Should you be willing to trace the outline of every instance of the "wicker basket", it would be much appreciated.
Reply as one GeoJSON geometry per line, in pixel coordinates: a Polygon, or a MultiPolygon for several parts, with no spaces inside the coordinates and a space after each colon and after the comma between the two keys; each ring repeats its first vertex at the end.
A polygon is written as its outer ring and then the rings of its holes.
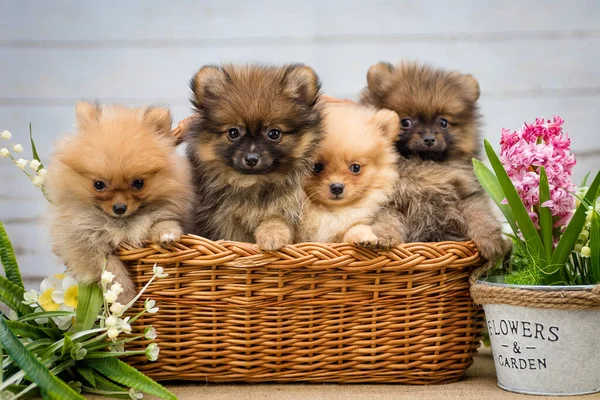
{"type": "Polygon", "coordinates": [[[157,380],[191,380],[219,382],[242,381],[249,382],[290,381],[337,382],[394,382],[410,384],[430,384],[451,382],[460,378],[471,363],[478,347],[483,326],[482,308],[473,304],[469,292],[469,273],[482,262],[472,242],[417,243],[403,245],[389,251],[374,251],[345,244],[300,243],[272,253],[263,253],[253,244],[223,241],[215,242],[195,236],[185,236],[168,250],[156,245],[140,248],[121,247],[119,255],[128,265],[133,278],[139,288],[149,281],[154,263],[163,266],[170,275],[153,283],[146,293],[161,308],[157,314],[145,314],[140,321],[141,326],[152,324],[157,330],[161,352],[158,362],[149,362],[143,357],[127,359],[131,364],[157,380]]]}

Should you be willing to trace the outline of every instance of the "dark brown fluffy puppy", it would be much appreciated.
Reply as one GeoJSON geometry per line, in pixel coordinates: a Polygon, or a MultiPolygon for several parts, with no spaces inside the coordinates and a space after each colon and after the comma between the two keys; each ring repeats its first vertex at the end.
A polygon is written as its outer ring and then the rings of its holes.
{"type": "Polygon", "coordinates": [[[191,81],[192,99],[198,119],[190,128],[186,138],[188,156],[193,166],[196,195],[194,218],[189,231],[214,240],[224,239],[257,243],[263,250],[275,250],[294,241],[294,230],[299,220],[303,200],[302,181],[310,175],[314,153],[322,135],[321,107],[318,103],[320,82],[315,72],[309,67],[302,65],[289,65],[284,67],[223,65],[202,67],[191,81]]]}
{"type": "Polygon", "coordinates": [[[362,95],[361,103],[395,111],[401,119],[401,128],[397,144],[398,152],[406,157],[415,155],[422,159],[428,159],[436,161],[465,161],[470,163],[472,158],[478,155],[480,144],[479,132],[480,126],[478,108],[476,103],[480,93],[478,82],[473,76],[433,68],[415,63],[404,62],[395,67],[387,63],[379,63],[370,67],[367,78],[368,84],[362,95]]]}
{"type": "Polygon", "coordinates": [[[492,260],[500,258],[508,249],[507,242],[503,238],[500,224],[493,215],[488,197],[477,181],[470,160],[478,155],[480,139],[480,119],[476,102],[480,93],[478,84],[473,76],[436,69],[414,63],[402,63],[395,67],[386,63],[379,63],[370,68],[368,74],[368,86],[363,92],[362,103],[393,110],[399,115],[402,124],[395,147],[402,156],[399,163],[399,179],[394,201],[378,215],[373,231],[380,239],[381,247],[392,246],[401,242],[460,240],[473,239],[484,258],[492,260]]]}

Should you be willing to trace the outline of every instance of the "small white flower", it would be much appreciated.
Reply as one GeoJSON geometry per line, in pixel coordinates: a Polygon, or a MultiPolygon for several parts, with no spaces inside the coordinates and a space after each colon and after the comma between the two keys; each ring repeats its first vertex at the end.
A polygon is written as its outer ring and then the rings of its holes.
{"type": "Polygon", "coordinates": [[[112,285],[110,289],[111,290],[119,295],[122,293],[123,293],[124,290],[121,284],[117,282],[112,285]]]}
{"type": "Polygon", "coordinates": [[[107,334],[108,338],[113,339],[115,339],[119,334],[120,333],[118,329],[116,328],[111,328],[107,330],[107,334]]]}
{"type": "Polygon", "coordinates": [[[128,334],[130,334],[132,330],[132,329],[129,323],[128,322],[130,318],[131,317],[127,317],[124,319],[119,319],[118,322],[118,328],[122,331],[128,334]]]}
{"type": "Polygon", "coordinates": [[[105,319],[105,326],[108,328],[116,328],[118,324],[118,319],[116,316],[112,315],[105,319]]]}
{"type": "Polygon", "coordinates": [[[143,393],[137,391],[133,388],[130,388],[129,393],[130,398],[133,400],[140,400],[144,397],[143,394],[143,393]]]}
{"type": "Polygon", "coordinates": [[[39,170],[38,169],[41,165],[40,161],[34,159],[29,162],[29,166],[31,170],[35,171],[39,170]]]}
{"type": "Polygon", "coordinates": [[[1,132],[0,137],[1,138],[5,140],[10,140],[12,138],[12,134],[7,130],[5,130],[1,132]]]}
{"type": "Polygon", "coordinates": [[[22,302],[23,304],[28,305],[35,305],[37,302],[38,297],[38,293],[35,289],[31,289],[23,294],[24,299],[22,302]]]}
{"type": "Polygon", "coordinates": [[[159,278],[164,278],[168,276],[169,276],[169,274],[164,272],[164,268],[155,264],[153,268],[153,273],[159,278]]]}
{"type": "MultiPolygon", "coordinates": [[[[44,324],[48,323],[48,318],[37,318],[33,320],[36,322],[36,323],[41,325],[44,324]]],[[[42,308],[38,307],[33,311],[36,313],[40,313],[44,311],[42,308]]]]}
{"type": "Polygon", "coordinates": [[[101,275],[101,280],[102,284],[108,285],[109,284],[114,280],[115,276],[114,274],[109,271],[103,271],[101,275]]]}
{"type": "Polygon", "coordinates": [[[150,299],[147,299],[145,302],[145,309],[148,313],[153,314],[159,311],[159,307],[155,307],[155,301],[150,299]]]}
{"type": "Polygon", "coordinates": [[[110,346],[110,351],[113,352],[117,352],[121,353],[125,352],[125,349],[123,344],[112,344],[114,345],[110,346]]]}
{"type": "Polygon", "coordinates": [[[43,179],[46,175],[47,173],[47,170],[43,168],[42,168],[37,171],[38,176],[42,177],[43,179]]]}
{"type": "Polygon", "coordinates": [[[159,353],[159,349],[158,344],[154,343],[150,343],[147,347],[145,353],[147,357],[150,361],[155,361],[158,359],[159,353]]]}
{"type": "Polygon", "coordinates": [[[65,275],[52,293],[51,296],[53,301],[58,304],[65,304],[73,308],[77,306],[76,300],[76,296],[78,293],[78,289],[75,289],[78,285],[77,281],[73,277],[69,275],[65,275]],[[72,295],[66,300],[65,296],[68,293],[72,295]]]}
{"type": "Polygon", "coordinates": [[[44,178],[40,176],[37,176],[32,178],[32,182],[34,186],[38,187],[38,188],[42,186],[44,181],[44,178]]]}
{"type": "Polygon", "coordinates": [[[583,246],[581,250],[581,256],[586,257],[590,257],[591,253],[591,248],[587,246],[583,246]]]}
{"type": "Polygon", "coordinates": [[[124,312],[125,310],[125,306],[117,301],[110,306],[110,311],[113,315],[117,316],[121,316],[124,312]]]}
{"type": "MultiPolygon", "coordinates": [[[[69,329],[73,321],[73,317],[71,316],[60,316],[56,317],[52,317],[52,320],[55,322],[59,329],[65,331],[69,329]]],[[[65,305],[61,305],[58,309],[58,311],[70,311],[70,312],[74,311],[74,308],[65,305]]]]}
{"type": "Polygon", "coordinates": [[[7,158],[9,156],[10,152],[7,148],[1,148],[0,151],[0,156],[4,158],[7,158]]]}
{"type": "Polygon", "coordinates": [[[24,170],[26,168],[27,164],[27,160],[21,158],[16,161],[16,163],[17,167],[22,170],[24,170]]]}
{"type": "Polygon", "coordinates": [[[24,151],[24,149],[22,145],[20,144],[16,144],[13,146],[13,150],[17,153],[20,153],[24,151]]]}
{"type": "Polygon", "coordinates": [[[156,339],[157,335],[156,330],[153,326],[148,326],[147,328],[146,326],[144,333],[144,337],[148,340],[152,340],[156,339]]]}
{"type": "Polygon", "coordinates": [[[105,299],[107,303],[111,304],[116,302],[118,298],[118,294],[117,294],[111,290],[110,290],[105,293],[104,294],[104,299],[105,299]]]}
{"type": "Polygon", "coordinates": [[[123,286],[119,283],[114,283],[110,288],[110,289],[105,292],[104,295],[105,300],[110,304],[115,303],[117,300],[119,296],[123,291],[123,286]]]}

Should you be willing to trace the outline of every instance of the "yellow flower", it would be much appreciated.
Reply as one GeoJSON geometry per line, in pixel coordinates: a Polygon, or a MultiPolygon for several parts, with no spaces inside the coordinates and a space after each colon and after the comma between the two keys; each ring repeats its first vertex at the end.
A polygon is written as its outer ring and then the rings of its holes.
{"type": "Polygon", "coordinates": [[[64,293],[64,304],[71,307],[76,308],[78,303],[78,285],[73,285],[66,289],[64,293]]]}
{"type": "Polygon", "coordinates": [[[72,276],[61,274],[55,274],[54,277],[58,283],[55,290],[52,294],[52,300],[59,304],[63,304],[72,308],[76,308],[78,300],[78,285],[76,280],[72,276]]]}
{"type": "Polygon", "coordinates": [[[38,298],[38,303],[44,310],[45,311],[57,311],[60,305],[53,301],[52,296],[52,292],[55,290],[52,288],[50,288],[42,292],[38,298]]]}

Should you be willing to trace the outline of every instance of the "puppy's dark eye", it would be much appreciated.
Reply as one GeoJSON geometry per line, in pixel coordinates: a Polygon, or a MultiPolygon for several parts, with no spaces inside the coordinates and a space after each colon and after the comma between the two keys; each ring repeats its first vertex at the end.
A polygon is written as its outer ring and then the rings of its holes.
{"type": "Polygon", "coordinates": [[[351,164],[349,168],[352,173],[355,174],[356,174],[360,173],[361,169],[361,166],[359,164],[353,163],[355,164],[351,164]]]}
{"type": "Polygon", "coordinates": [[[314,172],[318,174],[324,170],[324,165],[320,163],[316,163],[313,168],[314,172]]]}
{"type": "Polygon", "coordinates": [[[401,126],[406,129],[411,127],[412,125],[412,120],[409,118],[405,118],[401,120],[401,126]]]}
{"type": "Polygon", "coordinates": [[[240,135],[240,133],[238,129],[236,128],[232,128],[228,130],[228,135],[229,139],[234,140],[238,139],[240,135]]]}
{"type": "Polygon", "coordinates": [[[280,130],[278,129],[272,129],[268,132],[267,136],[270,140],[275,141],[279,140],[280,139],[282,134],[280,130]]]}
{"type": "Polygon", "coordinates": [[[94,184],[94,188],[98,191],[103,191],[106,187],[105,183],[101,181],[95,181],[94,184]]]}
{"type": "Polygon", "coordinates": [[[448,121],[446,119],[442,118],[440,118],[439,122],[441,127],[445,129],[446,128],[448,127],[448,121]]]}
{"type": "Polygon", "coordinates": [[[133,188],[138,190],[141,189],[144,185],[144,181],[141,179],[137,179],[132,182],[132,186],[133,188]]]}

